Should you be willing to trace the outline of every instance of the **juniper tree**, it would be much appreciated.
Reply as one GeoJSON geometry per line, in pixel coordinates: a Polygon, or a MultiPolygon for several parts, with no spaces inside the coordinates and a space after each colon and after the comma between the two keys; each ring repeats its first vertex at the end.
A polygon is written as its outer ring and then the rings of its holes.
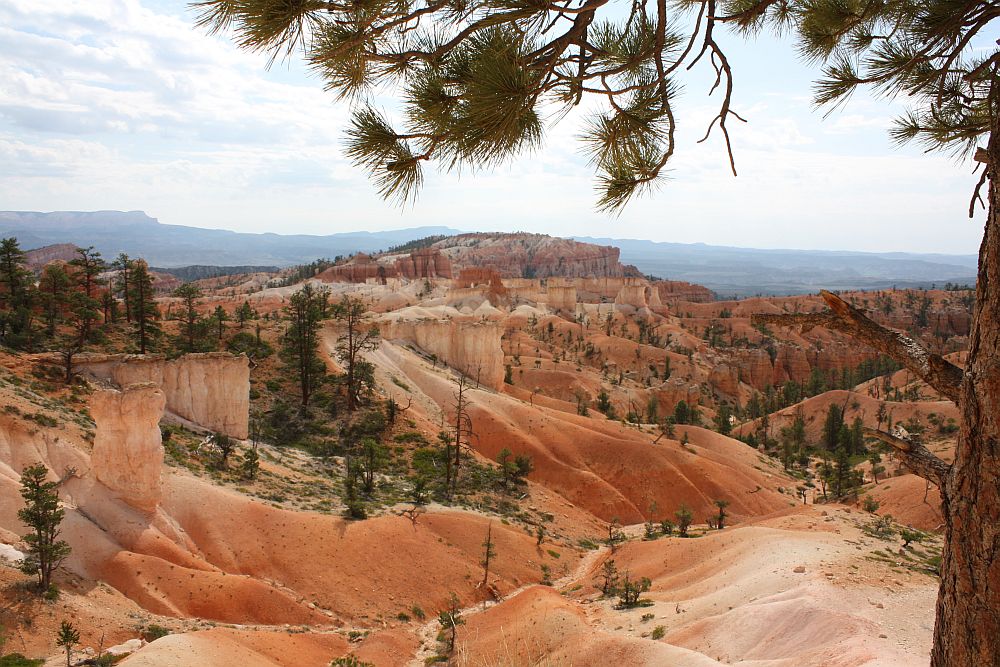
{"type": "MultiPolygon", "coordinates": [[[[880,326],[832,294],[824,294],[831,312],[761,316],[755,323],[821,325],[847,332],[898,361],[959,407],[962,416],[955,459],[950,465],[919,446],[880,435],[914,470],[941,488],[946,530],[932,665],[1000,665],[1000,623],[995,554],[1000,548],[1000,418],[1000,333],[1000,50],[993,42],[1000,12],[992,0],[696,0],[644,3],[621,0],[500,0],[384,2],[253,0],[200,0],[200,24],[212,30],[231,30],[239,46],[276,57],[301,51],[332,92],[351,101],[354,107],[347,138],[347,156],[370,173],[380,193],[406,201],[414,197],[423,179],[423,166],[431,161],[445,169],[492,166],[543,142],[543,117],[564,118],[548,112],[596,100],[580,135],[597,173],[598,208],[618,211],[633,195],[652,189],[675,153],[675,101],[680,78],[697,63],[714,68],[719,101],[704,137],[717,130],[726,144],[728,165],[737,173],[729,141],[730,123],[742,119],[733,107],[734,69],[717,37],[725,26],[754,38],[772,30],[789,33],[803,57],[820,68],[814,101],[830,110],[863,86],[889,97],[905,97],[910,106],[891,131],[894,140],[973,159],[983,165],[969,205],[970,216],[985,186],[989,202],[965,372],[916,342],[880,326]],[[398,90],[403,103],[396,119],[369,104],[375,90],[398,90]]],[[[810,379],[810,392],[818,394],[825,380],[817,375],[810,379]]]]}

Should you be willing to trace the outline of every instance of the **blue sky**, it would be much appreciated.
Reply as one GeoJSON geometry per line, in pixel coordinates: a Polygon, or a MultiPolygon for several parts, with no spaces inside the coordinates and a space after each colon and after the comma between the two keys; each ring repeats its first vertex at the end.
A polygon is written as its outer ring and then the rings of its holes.
{"type": "MultiPolygon", "coordinates": [[[[364,174],[343,159],[343,129],[348,114],[296,60],[265,70],[266,57],[239,52],[226,40],[197,32],[185,3],[171,0],[104,0],[49,2],[6,0],[0,4],[0,209],[41,210],[141,209],[165,223],[261,232],[328,233],[444,224],[466,230],[534,231],[560,235],[603,236],[740,246],[963,253],[977,252],[984,216],[969,220],[965,214],[975,181],[970,164],[891,145],[885,130],[902,105],[860,96],[827,118],[811,107],[809,94],[814,71],[799,61],[789,44],[769,38],[750,43],[732,35],[724,38],[736,75],[734,106],[750,123],[731,123],[739,177],[733,178],[719,137],[697,145],[718,100],[706,96],[710,82],[707,64],[687,80],[679,109],[679,151],[666,182],[653,194],[633,203],[616,219],[594,211],[593,176],[575,140],[582,111],[548,129],[546,148],[488,173],[439,174],[429,171],[425,189],[415,204],[402,210],[378,199],[364,174]]],[[[392,100],[384,97],[377,102],[391,111],[392,100]]]]}

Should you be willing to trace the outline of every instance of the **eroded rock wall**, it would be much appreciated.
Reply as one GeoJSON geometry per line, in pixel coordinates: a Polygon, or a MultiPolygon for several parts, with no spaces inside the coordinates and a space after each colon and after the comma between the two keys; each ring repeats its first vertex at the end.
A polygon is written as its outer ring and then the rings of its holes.
{"type": "Polygon", "coordinates": [[[504,372],[501,339],[503,331],[499,323],[488,321],[467,321],[450,319],[440,320],[409,320],[389,319],[380,323],[382,337],[388,340],[400,340],[410,342],[483,386],[496,390],[502,388],[504,372]]]}
{"type": "Polygon", "coordinates": [[[431,279],[435,278],[448,279],[453,277],[451,262],[438,249],[430,248],[414,250],[409,256],[396,259],[394,265],[398,275],[408,279],[431,279]]]}
{"type": "Polygon", "coordinates": [[[249,363],[245,355],[236,356],[226,353],[187,354],[171,361],[157,355],[81,355],[76,365],[78,369],[88,371],[121,387],[137,383],[152,383],[161,388],[166,398],[166,410],[203,427],[242,439],[248,437],[249,407],[249,363]]]}
{"type": "Polygon", "coordinates": [[[98,481],[131,506],[150,512],[156,508],[162,497],[161,471],[164,455],[159,424],[166,405],[166,394],[154,383],[130,384],[120,391],[113,389],[99,389],[91,396],[90,409],[96,425],[96,430],[91,458],[92,469],[98,481]]]}

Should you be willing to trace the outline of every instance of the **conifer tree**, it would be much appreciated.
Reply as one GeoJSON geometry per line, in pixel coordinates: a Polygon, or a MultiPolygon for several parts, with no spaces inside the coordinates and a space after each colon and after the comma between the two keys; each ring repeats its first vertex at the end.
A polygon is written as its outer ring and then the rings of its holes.
{"type": "Polygon", "coordinates": [[[64,541],[58,539],[60,534],[60,527],[65,511],[60,505],[56,482],[47,481],[48,469],[40,463],[23,469],[21,476],[21,496],[26,506],[18,511],[18,519],[31,529],[23,538],[28,548],[20,569],[26,574],[36,575],[36,588],[39,594],[45,594],[50,590],[53,573],[71,552],[69,545],[64,541]]]}
{"type": "Polygon", "coordinates": [[[63,320],[70,297],[71,280],[64,267],[56,262],[46,266],[43,270],[39,280],[38,297],[42,307],[45,324],[46,336],[51,339],[55,336],[58,324],[63,320]]]}
{"type": "Polygon", "coordinates": [[[73,647],[80,642],[80,636],[79,632],[70,622],[63,620],[60,625],[60,629],[57,635],[57,645],[63,648],[66,653],[66,663],[67,667],[71,667],[73,647]]]}
{"type": "Polygon", "coordinates": [[[190,353],[199,351],[201,346],[202,322],[201,317],[197,309],[197,304],[202,295],[201,289],[193,283],[186,283],[174,289],[173,296],[181,299],[183,308],[181,316],[182,327],[179,341],[179,347],[183,352],[190,353]]]}
{"type": "Polygon", "coordinates": [[[156,341],[162,333],[158,323],[159,315],[159,310],[156,304],[152,277],[144,260],[139,259],[132,263],[130,283],[131,294],[129,298],[132,310],[132,315],[134,338],[141,354],[151,351],[156,341]]]}
{"type": "Polygon", "coordinates": [[[119,254],[112,263],[112,269],[116,271],[116,276],[112,285],[114,293],[120,294],[123,300],[126,322],[132,322],[132,309],[130,283],[130,276],[133,269],[133,262],[125,252],[119,254]]]}
{"type": "Polygon", "coordinates": [[[339,337],[336,349],[338,358],[345,366],[348,407],[349,411],[355,411],[360,401],[364,364],[360,356],[363,351],[376,349],[379,339],[378,328],[367,323],[366,307],[361,300],[346,295],[332,307],[333,316],[345,329],[343,334],[339,337]]]}
{"type": "Polygon", "coordinates": [[[16,348],[31,349],[33,342],[32,329],[33,323],[32,308],[34,303],[31,271],[26,268],[25,254],[15,237],[0,239],[0,343],[16,348]]]}
{"type": "Polygon", "coordinates": [[[327,294],[314,289],[308,282],[298,291],[289,298],[289,302],[284,311],[284,318],[288,325],[283,341],[281,355],[284,362],[295,374],[299,388],[301,408],[305,410],[312,394],[325,372],[325,367],[318,355],[319,344],[318,337],[320,324],[326,317],[327,294]]]}

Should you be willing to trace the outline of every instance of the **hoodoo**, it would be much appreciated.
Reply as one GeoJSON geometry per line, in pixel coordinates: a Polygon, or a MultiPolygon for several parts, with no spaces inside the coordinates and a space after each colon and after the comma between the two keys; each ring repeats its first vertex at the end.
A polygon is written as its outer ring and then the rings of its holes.
{"type": "Polygon", "coordinates": [[[161,471],[164,455],[159,424],[164,412],[166,397],[163,391],[153,383],[131,384],[120,391],[115,389],[97,389],[91,399],[90,408],[96,427],[91,463],[93,471],[98,481],[118,495],[123,501],[136,508],[147,511],[154,511],[162,497],[161,471]]]}

